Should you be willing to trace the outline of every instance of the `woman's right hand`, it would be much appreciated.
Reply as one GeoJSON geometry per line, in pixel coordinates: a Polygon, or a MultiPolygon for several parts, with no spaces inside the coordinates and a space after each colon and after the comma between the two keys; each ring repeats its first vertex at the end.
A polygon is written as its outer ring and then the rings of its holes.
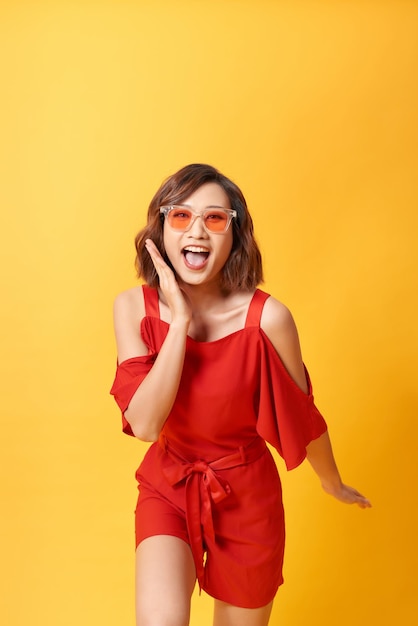
{"type": "Polygon", "coordinates": [[[171,313],[172,319],[171,323],[178,321],[190,323],[191,317],[191,307],[184,292],[180,289],[173,271],[164,260],[161,254],[155,244],[150,238],[145,241],[145,246],[151,258],[159,278],[159,286],[166,300],[171,313]]]}

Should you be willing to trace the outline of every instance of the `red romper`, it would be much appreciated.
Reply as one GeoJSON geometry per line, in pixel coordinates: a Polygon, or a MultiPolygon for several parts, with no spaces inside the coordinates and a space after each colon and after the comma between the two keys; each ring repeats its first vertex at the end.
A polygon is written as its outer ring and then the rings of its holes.
{"type": "MultiPolygon", "coordinates": [[[[260,327],[261,312],[268,295],[257,289],[249,306],[245,328],[212,342],[198,342],[189,337],[180,385],[174,406],[165,423],[158,442],[151,445],[138,469],[139,494],[136,512],[136,543],[152,535],[164,534],[179,537],[191,546],[200,587],[213,597],[234,605],[249,608],[264,606],[272,600],[281,582],[285,533],[280,480],[275,463],[264,441],[273,445],[284,459],[288,470],[297,466],[306,458],[306,445],[326,431],[326,423],[315,406],[308,374],[309,393],[305,394],[290,377],[269,339],[260,327]]],[[[133,434],[123,414],[136,390],[151,368],[165,339],[169,325],[160,319],[158,291],[143,285],[146,313],[141,325],[141,336],[150,351],[147,356],[128,359],[119,365],[111,391],[121,409],[124,433],[133,434]]]]}

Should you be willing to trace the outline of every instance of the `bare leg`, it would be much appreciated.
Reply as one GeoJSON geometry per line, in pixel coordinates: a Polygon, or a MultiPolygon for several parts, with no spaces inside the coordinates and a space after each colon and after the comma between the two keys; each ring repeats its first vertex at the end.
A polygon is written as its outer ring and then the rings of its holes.
{"type": "Polygon", "coordinates": [[[249,609],[237,607],[215,599],[215,605],[213,626],[267,626],[268,624],[272,608],[273,602],[263,607],[254,609],[249,609]]]}
{"type": "Polygon", "coordinates": [[[190,614],[190,602],[196,579],[195,567],[190,547],[182,540],[176,537],[164,535],[158,535],[143,540],[137,548],[136,557],[136,612],[137,626],[188,626],[190,614]]]}

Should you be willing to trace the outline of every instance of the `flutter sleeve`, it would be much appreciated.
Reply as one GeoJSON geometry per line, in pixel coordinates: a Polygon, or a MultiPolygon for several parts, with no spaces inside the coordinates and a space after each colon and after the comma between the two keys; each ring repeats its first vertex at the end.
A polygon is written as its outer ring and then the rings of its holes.
{"type": "Polygon", "coordinates": [[[115,399],[122,413],[122,424],[123,432],[129,435],[134,436],[132,429],[124,415],[132,397],[152,367],[156,358],[156,352],[145,356],[131,358],[124,361],[120,364],[118,364],[114,381],[110,393],[115,399]]]}
{"type": "Polygon", "coordinates": [[[323,434],[327,429],[326,422],[314,403],[312,387],[308,372],[305,367],[306,376],[309,390],[307,395],[302,391],[289,375],[280,358],[267,336],[263,333],[261,352],[260,391],[257,430],[258,434],[274,447],[283,458],[288,470],[294,469],[306,458],[306,448],[309,443],[323,434]]]}

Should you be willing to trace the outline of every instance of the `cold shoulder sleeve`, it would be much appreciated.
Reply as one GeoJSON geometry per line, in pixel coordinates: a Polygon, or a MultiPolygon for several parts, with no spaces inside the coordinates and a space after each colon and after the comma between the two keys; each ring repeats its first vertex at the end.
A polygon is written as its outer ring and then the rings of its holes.
{"type": "Polygon", "coordinates": [[[157,355],[153,353],[148,355],[139,357],[134,357],[126,360],[118,364],[114,381],[110,392],[114,397],[122,413],[122,422],[123,432],[132,436],[135,436],[130,426],[124,415],[124,414],[134,394],[144,379],[151,369],[153,365],[157,355]]]}
{"type": "Polygon", "coordinates": [[[309,390],[307,395],[302,391],[289,375],[280,358],[267,336],[261,330],[261,356],[260,389],[257,429],[258,434],[274,447],[283,458],[288,470],[296,467],[306,458],[306,448],[309,443],[323,434],[328,429],[325,420],[315,405],[309,374],[305,368],[309,390]]]}

